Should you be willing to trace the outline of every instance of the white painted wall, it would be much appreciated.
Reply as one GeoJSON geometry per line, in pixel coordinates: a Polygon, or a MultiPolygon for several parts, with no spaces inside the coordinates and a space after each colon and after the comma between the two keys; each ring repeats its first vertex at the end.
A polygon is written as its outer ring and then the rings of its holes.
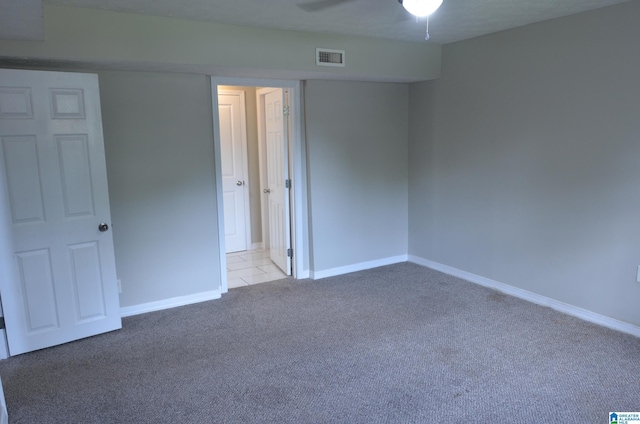
{"type": "Polygon", "coordinates": [[[99,77],[107,166],[113,224],[113,232],[118,276],[122,281],[121,307],[126,307],[217,290],[220,286],[219,257],[211,108],[211,92],[208,78],[194,75],[121,72],[100,72],[99,77]]]}
{"type": "Polygon", "coordinates": [[[407,204],[408,108],[408,86],[404,84],[363,83],[325,81],[307,81],[305,90],[312,238],[312,268],[316,274],[322,275],[354,265],[374,262],[406,255],[408,218],[407,204]]]}
{"type": "Polygon", "coordinates": [[[410,85],[409,213],[409,254],[433,261],[636,325],[640,325],[640,284],[636,282],[636,272],[640,259],[640,160],[640,86],[637,81],[640,70],[637,42],[640,38],[640,2],[628,3],[445,46],[443,52],[443,77],[436,82],[410,85]]]}

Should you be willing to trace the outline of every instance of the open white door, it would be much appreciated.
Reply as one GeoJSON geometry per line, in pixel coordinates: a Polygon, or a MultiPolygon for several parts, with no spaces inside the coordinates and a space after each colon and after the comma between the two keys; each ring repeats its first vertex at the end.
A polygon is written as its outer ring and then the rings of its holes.
{"type": "Polygon", "coordinates": [[[224,214],[226,253],[248,250],[250,243],[247,239],[248,231],[247,209],[249,201],[248,197],[247,174],[248,174],[245,106],[244,91],[218,89],[218,110],[220,126],[220,137],[224,214]]]}
{"type": "Polygon", "coordinates": [[[0,188],[0,207],[9,207],[8,232],[12,235],[14,277],[0,281],[0,287],[10,354],[14,355],[63,343],[121,328],[121,324],[112,235],[110,228],[110,213],[97,75],[72,73],[13,70],[0,70],[0,164],[3,184],[0,188]]]}
{"type": "Polygon", "coordinates": [[[265,95],[265,120],[268,192],[270,259],[287,275],[291,275],[291,258],[289,254],[291,247],[289,195],[290,191],[288,145],[288,109],[285,89],[277,88],[265,95]]]}

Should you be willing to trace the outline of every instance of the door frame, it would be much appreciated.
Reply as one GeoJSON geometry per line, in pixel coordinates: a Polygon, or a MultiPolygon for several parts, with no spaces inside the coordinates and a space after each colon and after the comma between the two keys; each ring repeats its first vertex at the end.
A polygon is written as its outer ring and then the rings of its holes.
{"type": "Polygon", "coordinates": [[[218,86],[238,86],[283,88],[289,90],[290,96],[290,135],[289,139],[290,177],[292,181],[291,196],[291,219],[292,247],[294,251],[292,263],[292,274],[294,278],[299,279],[309,278],[309,224],[308,201],[307,156],[304,121],[302,83],[298,80],[284,80],[249,78],[223,77],[211,76],[211,82],[213,109],[214,157],[215,167],[217,208],[218,212],[219,251],[221,288],[222,294],[227,292],[226,248],[224,238],[224,217],[222,199],[222,183],[221,170],[219,121],[218,112],[218,86]]]}
{"type": "Polygon", "coordinates": [[[242,166],[244,189],[243,195],[244,207],[244,215],[243,220],[245,228],[245,236],[246,250],[250,250],[252,246],[251,233],[251,221],[250,217],[251,209],[250,198],[249,194],[251,188],[249,178],[248,153],[247,131],[245,91],[229,88],[219,88],[218,95],[238,96],[240,104],[240,124],[242,129],[240,135],[241,139],[242,157],[242,166]]]}

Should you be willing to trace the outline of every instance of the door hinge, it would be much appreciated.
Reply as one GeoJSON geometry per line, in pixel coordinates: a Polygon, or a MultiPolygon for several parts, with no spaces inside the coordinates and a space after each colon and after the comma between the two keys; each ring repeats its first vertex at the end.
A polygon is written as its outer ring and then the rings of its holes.
{"type": "Polygon", "coordinates": [[[284,106],[283,109],[283,115],[285,116],[289,116],[290,112],[290,107],[288,106],[284,106]]]}
{"type": "Polygon", "coordinates": [[[285,182],[285,188],[290,189],[291,187],[291,179],[286,179],[285,182]]]}
{"type": "Polygon", "coordinates": [[[293,258],[293,249],[289,248],[288,250],[287,248],[287,257],[292,258],[293,258]]]}

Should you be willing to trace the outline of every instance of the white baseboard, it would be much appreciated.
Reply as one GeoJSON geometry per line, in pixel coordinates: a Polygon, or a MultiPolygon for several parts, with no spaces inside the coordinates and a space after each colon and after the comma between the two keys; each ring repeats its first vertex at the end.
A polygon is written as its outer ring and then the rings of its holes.
{"type": "Polygon", "coordinates": [[[258,242],[260,243],[252,243],[249,250],[262,250],[264,249],[264,245],[263,242],[258,242]]]}
{"type": "Polygon", "coordinates": [[[406,262],[408,259],[408,255],[400,255],[398,256],[390,257],[372,261],[365,262],[324,270],[310,272],[310,279],[320,279],[365,270],[398,263],[406,262]]]}
{"type": "Polygon", "coordinates": [[[202,302],[221,298],[221,294],[220,290],[213,290],[215,291],[210,291],[191,295],[176,297],[159,301],[124,307],[120,308],[121,317],[131,316],[166,309],[202,302]]]}
{"type": "Polygon", "coordinates": [[[640,327],[603,315],[584,309],[541,295],[506,284],[495,281],[469,272],[411,255],[410,254],[408,260],[413,263],[433,269],[465,280],[479,285],[491,288],[512,296],[543,306],[549,307],[560,312],[618,331],[640,337],[640,327]]]}
{"type": "Polygon", "coordinates": [[[298,271],[298,272],[295,278],[298,279],[309,279],[311,275],[311,272],[307,269],[308,270],[298,271]]]}

